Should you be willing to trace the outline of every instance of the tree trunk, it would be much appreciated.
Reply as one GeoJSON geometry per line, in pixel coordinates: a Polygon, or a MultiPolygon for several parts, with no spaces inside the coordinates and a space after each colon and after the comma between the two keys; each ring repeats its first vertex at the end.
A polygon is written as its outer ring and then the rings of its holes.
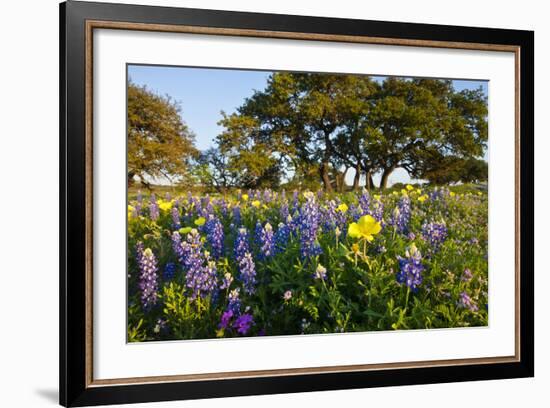
{"type": "Polygon", "coordinates": [[[341,173],[339,173],[338,179],[339,183],[337,186],[337,191],[341,193],[345,192],[346,183],[345,180],[347,173],[349,169],[347,166],[344,171],[341,173]]]}
{"type": "Polygon", "coordinates": [[[387,188],[387,185],[389,177],[395,168],[393,167],[389,167],[391,168],[387,168],[383,171],[380,183],[380,189],[383,190],[387,188]]]}
{"type": "Polygon", "coordinates": [[[320,176],[324,186],[325,191],[328,192],[333,192],[333,190],[330,178],[329,171],[329,163],[327,162],[322,162],[320,168],[320,176]]]}
{"type": "Polygon", "coordinates": [[[136,175],[135,174],[134,172],[128,172],[127,177],[127,186],[130,187],[134,184],[134,179],[132,178],[136,175]]]}
{"type": "Polygon", "coordinates": [[[374,188],[374,184],[372,176],[372,170],[368,170],[366,174],[366,189],[369,191],[373,189],[374,188]]]}
{"type": "Polygon", "coordinates": [[[356,171],[353,182],[353,188],[352,186],[353,191],[357,191],[359,188],[360,179],[361,175],[361,166],[358,164],[357,164],[355,169],[356,171]]]}

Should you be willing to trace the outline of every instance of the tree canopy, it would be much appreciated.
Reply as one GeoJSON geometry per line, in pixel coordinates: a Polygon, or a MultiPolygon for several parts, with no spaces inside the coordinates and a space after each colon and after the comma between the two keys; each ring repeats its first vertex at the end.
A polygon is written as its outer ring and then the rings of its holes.
{"type": "Polygon", "coordinates": [[[225,128],[216,141],[221,154],[226,155],[228,167],[242,175],[247,186],[257,187],[274,182],[280,182],[281,177],[302,178],[316,170],[318,179],[327,191],[343,188],[345,175],[351,167],[356,173],[353,187],[358,188],[360,176],[365,177],[367,188],[373,187],[372,174],[381,173],[380,188],[385,188],[389,177],[394,170],[401,167],[413,177],[434,181],[449,180],[455,181],[482,180],[486,173],[482,161],[487,141],[487,101],[481,90],[455,91],[451,80],[388,78],[378,81],[369,76],[330,74],[296,73],[275,73],[270,76],[265,90],[255,92],[231,115],[224,114],[220,124],[225,128]],[[451,162],[454,174],[443,175],[451,162]]]}
{"type": "Polygon", "coordinates": [[[146,185],[152,180],[165,178],[173,182],[185,181],[190,172],[193,160],[198,157],[199,153],[195,146],[195,137],[181,118],[181,106],[168,96],[161,96],[156,94],[144,87],[138,86],[130,82],[128,88],[128,183],[132,184],[135,176],[139,177],[142,183],[146,185]]]}

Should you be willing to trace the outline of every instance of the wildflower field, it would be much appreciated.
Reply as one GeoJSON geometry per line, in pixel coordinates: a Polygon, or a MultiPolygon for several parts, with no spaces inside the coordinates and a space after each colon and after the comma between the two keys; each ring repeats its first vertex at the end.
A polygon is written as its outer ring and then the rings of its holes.
{"type": "Polygon", "coordinates": [[[130,196],[128,211],[128,342],[163,340],[220,338],[227,337],[314,334],[367,331],[483,326],[488,325],[487,192],[473,186],[462,188],[430,188],[408,185],[404,188],[378,194],[365,191],[331,194],[322,192],[238,191],[225,195],[134,194],[130,196]]]}

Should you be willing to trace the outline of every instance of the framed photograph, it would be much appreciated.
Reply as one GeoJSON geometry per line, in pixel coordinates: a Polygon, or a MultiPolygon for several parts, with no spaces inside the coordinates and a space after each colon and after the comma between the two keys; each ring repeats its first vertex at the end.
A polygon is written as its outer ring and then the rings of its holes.
{"type": "Polygon", "coordinates": [[[534,376],[533,152],[534,32],[525,31],[68,1],[60,5],[60,158],[60,233],[60,404],[78,406],[524,377],[534,376]]]}

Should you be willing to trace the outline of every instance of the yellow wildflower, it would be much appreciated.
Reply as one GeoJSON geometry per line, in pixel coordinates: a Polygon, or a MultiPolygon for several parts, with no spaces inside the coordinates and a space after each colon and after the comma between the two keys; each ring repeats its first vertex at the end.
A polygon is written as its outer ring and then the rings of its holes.
{"type": "Polygon", "coordinates": [[[418,195],[419,193],[419,196],[422,192],[420,188],[419,187],[416,191],[418,195]]]}
{"type": "Polygon", "coordinates": [[[343,213],[347,212],[348,208],[348,206],[344,203],[340,204],[337,208],[337,210],[343,213]]]}
{"type": "Polygon", "coordinates": [[[259,208],[261,204],[259,200],[256,200],[251,203],[252,205],[253,206],[257,208],[259,208]]]}
{"type": "Polygon", "coordinates": [[[414,189],[414,187],[412,185],[408,184],[406,186],[406,190],[409,191],[415,190],[414,189]]]}
{"type": "Polygon", "coordinates": [[[455,193],[451,191],[450,193],[450,197],[455,197],[456,193],[455,193]]]}
{"type": "Polygon", "coordinates": [[[382,196],[378,194],[374,194],[373,196],[376,200],[380,201],[381,197],[382,196]]]}
{"type": "Polygon", "coordinates": [[[402,195],[406,196],[407,194],[407,190],[406,189],[402,189],[401,191],[402,195]]]}
{"type": "Polygon", "coordinates": [[[359,245],[357,243],[353,243],[355,244],[352,244],[352,252],[355,252],[353,253],[358,254],[360,250],[359,245]]]}
{"type": "Polygon", "coordinates": [[[419,197],[418,196],[418,201],[420,201],[422,203],[428,199],[428,195],[425,194],[423,195],[419,197]]]}
{"type": "Polygon", "coordinates": [[[242,196],[241,196],[243,200],[244,201],[248,201],[249,197],[248,194],[242,194],[242,196]]]}
{"type": "Polygon", "coordinates": [[[173,204],[173,202],[172,201],[158,200],[157,202],[160,209],[164,211],[168,211],[172,208],[173,204]]]}
{"type": "Polygon", "coordinates": [[[194,223],[195,225],[200,227],[201,226],[205,224],[206,220],[204,217],[200,217],[194,221],[194,223]]]}
{"type": "Polygon", "coordinates": [[[371,241],[375,238],[373,236],[377,234],[381,231],[381,226],[379,222],[370,215],[366,215],[361,217],[357,223],[351,223],[349,226],[348,233],[350,237],[355,238],[366,239],[367,241],[371,241]]]}

